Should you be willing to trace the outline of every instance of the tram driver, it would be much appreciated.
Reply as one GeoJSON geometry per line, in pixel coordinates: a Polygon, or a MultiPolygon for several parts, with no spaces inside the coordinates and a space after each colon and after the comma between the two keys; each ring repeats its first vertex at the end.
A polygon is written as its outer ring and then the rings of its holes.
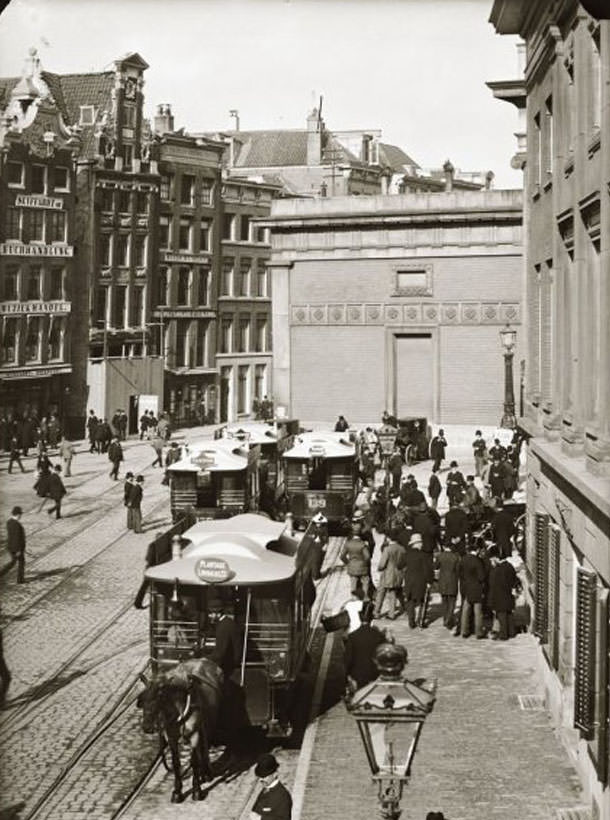
{"type": "Polygon", "coordinates": [[[215,621],[215,645],[212,654],[212,659],[222,670],[225,676],[225,680],[229,679],[241,662],[241,639],[239,629],[235,621],[234,603],[224,600],[215,612],[210,612],[210,620],[215,621]]]}

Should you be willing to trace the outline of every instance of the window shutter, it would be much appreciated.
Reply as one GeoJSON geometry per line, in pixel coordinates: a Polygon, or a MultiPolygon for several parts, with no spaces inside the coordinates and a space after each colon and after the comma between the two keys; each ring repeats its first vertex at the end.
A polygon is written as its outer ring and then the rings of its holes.
{"type": "Polygon", "coordinates": [[[549,659],[553,669],[557,670],[559,666],[559,581],[561,532],[557,525],[551,524],[548,536],[548,627],[549,659]]]}
{"type": "Polygon", "coordinates": [[[606,588],[599,593],[599,648],[598,713],[597,778],[604,786],[608,784],[608,726],[609,716],[608,711],[609,689],[609,659],[608,655],[609,649],[608,643],[609,621],[609,592],[606,588]]]}
{"type": "Polygon", "coordinates": [[[535,537],[536,541],[535,554],[535,596],[534,619],[534,632],[540,639],[541,643],[548,643],[548,610],[547,606],[548,592],[548,580],[549,576],[548,567],[548,527],[549,515],[536,513],[535,518],[535,537]]]}
{"type": "Polygon", "coordinates": [[[593,573],[578,567],[577,574],[575,655],[574,725],[585,739],[590,740],[593,735],[595,696],[595,627],[596,577],[593,573]]]}

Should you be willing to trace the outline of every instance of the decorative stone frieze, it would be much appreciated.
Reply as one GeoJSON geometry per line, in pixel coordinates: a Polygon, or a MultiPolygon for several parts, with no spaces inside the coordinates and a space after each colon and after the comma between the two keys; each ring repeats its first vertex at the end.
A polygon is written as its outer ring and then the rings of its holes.
{"type": "Polygon", "coordinates": [[[400,325],[404,324],[449,325],[470,325],[489,324],[502,325],[508,323],[520,325],[520,312],[518,303],[496,303],[462,302],[441,303],[415,302],[400,305],[391,302],[375,304],[333,303],[294,305],[291,310],[291,325],[331,325],[335,324],[360,325],[400,325]]]}

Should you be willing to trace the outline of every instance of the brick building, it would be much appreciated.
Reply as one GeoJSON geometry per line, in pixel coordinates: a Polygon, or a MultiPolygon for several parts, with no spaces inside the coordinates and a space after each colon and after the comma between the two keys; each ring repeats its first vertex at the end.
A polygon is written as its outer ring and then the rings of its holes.
{"type": "MultiPolygon", "coordinates": [[[[270,218],[261,223],[271,228],[272,253],[271,262],[273,301],[274,396],[277,404],[287,405],[291,416],[310,421],[330,420],[342,412],[352,422],[378,420],[385,408],[400,416],[421,415],[436,423],[498,424],[501,414],[504,388],[502,356],[498,332],[508,321],[518,329],[521,321],[521,191],[449,191],[389,196],[275,201],[270,218]]],[[[516,356],[519,360],[523,343],[519,332],[516,356]]]]}
{"type": "Polygon", "coordinates": [[[524,0],[495,0],[490,20],[500,34],[519,34],[526,43],[525,74],[519,80],[527,104],[526,205],[526,273],[527,373],[524,417],[519,422],[530,437],[527,467],[528,555],[536,631],[541,643],[540,662],[551,710],[582,778],[585,802],[590,801],[592,817],[610,819],[609,733],[610,511],[610,215],[610,9],[594,0],[529,3],[524,0]]]}
{"type": "Polygon", "coordinates": [[[76,175],[74,166],[82,143],[77,130],[67,126],[43,76],[36,53],[31,51],[22,77],[0,81],[0,309],[1,324],[0,367],[0,414],[9,418],[33,415],[39,419],[55,412],[70,432],[76,410],[71,392],[73,299],[78,291],[74,256],[76,175]]]}

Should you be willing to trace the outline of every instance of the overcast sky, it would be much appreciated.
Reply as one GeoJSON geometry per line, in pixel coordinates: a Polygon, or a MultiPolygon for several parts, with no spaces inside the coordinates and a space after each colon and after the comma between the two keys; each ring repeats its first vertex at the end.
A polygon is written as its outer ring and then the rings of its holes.
{"type": "Polygon", "coordinates": [[[494,170],[496,187],[521,187],[522,175],[510,168],[510,158],[516,152],[517,109],[494,99],[484,82],[517,77],[516,38],[496,35],[488,20],[493,0],[12,0],[0,16],[0,76],[20,75],[29,46],[37,47],[44,69],[62,74],[109,69],[115,57],[137,50],[151,66],[146,73],[146,111],[151,116],[157,102],[171,102],[177,126],[193,130],[219,130],[234,127],[228,110],[238,108],[242,129],[303,128],[308,111],[322,94],[324,121],[333,130],[381,128],[384,141],[399,145],[424,168],[439,167],[448,158],[461,170],[494,170]]]}

